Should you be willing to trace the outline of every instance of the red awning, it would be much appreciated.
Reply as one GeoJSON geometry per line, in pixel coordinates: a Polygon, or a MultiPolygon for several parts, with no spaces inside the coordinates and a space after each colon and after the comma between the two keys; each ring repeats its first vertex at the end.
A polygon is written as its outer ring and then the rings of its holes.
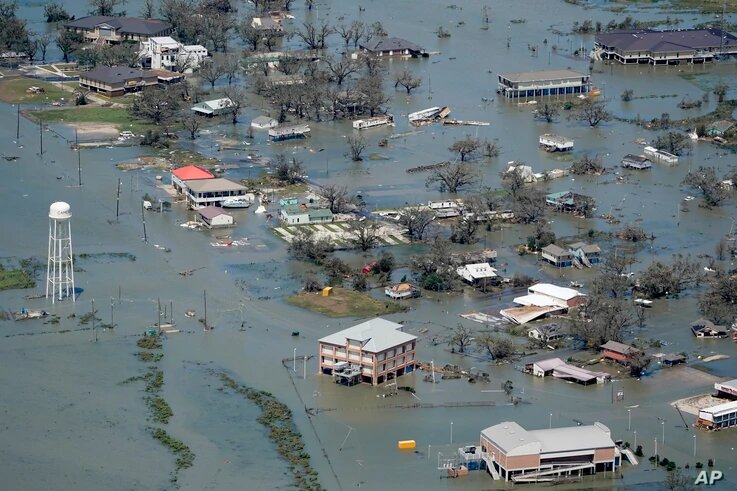
{"type": "Polygon", "coordinates": [[[197,166],[191,165],[182,167],[172,170],[172,174],[182,180],[209,179],[214,178],[214,175],[207,171],[197,166]]]}

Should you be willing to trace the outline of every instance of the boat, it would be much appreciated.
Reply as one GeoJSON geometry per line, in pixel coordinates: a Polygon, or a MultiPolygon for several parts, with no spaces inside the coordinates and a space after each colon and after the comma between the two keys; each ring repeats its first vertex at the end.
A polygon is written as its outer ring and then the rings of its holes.
{"type": "Polygon", "coordinates": [[[634,300],[634,303],[640,306],[645,307],[652,307],[653,301],[651,300],[639,298],[634,300]]]}
{"type": "Polygon", "coordinates": [[[581,288],[583,287],[583,283],[576,281],[570,281],[569,285],[573,288],[581,288]]]}
{"type": "Polygon", "coordinates": [[[47,316],[49,314],[43,310],[28,310],[22,307],[21,311],[12,313],[13,320],[17,321],[39,319],[47,316]]]}
{"type": "Polygon", "coordinates": [[[248,208],[251,204],[250,200],[246,198],[240,197],[235,198],[228,198],[223,201],[222,208],[248,208]]]}
{"type": "Polygon", "coordinates": [[[443,107],[436,107],[438,106],[408,114],[408,118],[410,123],[417,126],[418,125],[430,124],[433,122],[446,118],[451,112],[447,106],[443,107]]]}

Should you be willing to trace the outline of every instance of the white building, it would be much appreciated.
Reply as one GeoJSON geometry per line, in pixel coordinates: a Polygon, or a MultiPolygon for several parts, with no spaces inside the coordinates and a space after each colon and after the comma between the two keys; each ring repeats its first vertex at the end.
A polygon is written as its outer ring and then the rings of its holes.
{"type": "Polygon", "coordinates": [[[224,212],[222,208],[211,206],[206,206],[206,207],[199,209],[199,216],[208,228],[226,227],[234,225],[234,217],[224,212]]]}
{"type": "Polygon", "coordinates": [[[500,314],[507,319],[517,324],[524,324],[549,314],[566,312],[570,308],[577,307],[586,302],[586,296],[576,290],[545,283],[539,283],[528,288],[528,294],[514,299],[514,303],[520,306],[501,310],[500,314]]]}
{"type": "Polygon", "coordinates": [[[184,45],[168,36],[163,37],[153,37],[140,43],[140,52],[141,62],[144,68],[163,69],[190,73],[197,68],[208,55],[207,49],[200,45],[184,45]]]}
{"type": "Polygon", "coordinates": [[[483,263],[468,264],[461,267],[457,268],[456,272],[467,282],[474,285],[485,280],[492,280],[497,277],[496,270],[487,263],[483,263]]]}
{"type": "Polygon", "coordinates": [[[255,118],[251,121],[251,127],[257,129],[269,129],[274,128],[278,126],[278,120],[262,115],[255,118]]]}
{"type": "Polygon", "coordinates": [[[228,97],[206,101],[203,101],[193,106],[191,110],[199,114],[210,117],[219,116],[228,112],[233,103],[228,97]]]}

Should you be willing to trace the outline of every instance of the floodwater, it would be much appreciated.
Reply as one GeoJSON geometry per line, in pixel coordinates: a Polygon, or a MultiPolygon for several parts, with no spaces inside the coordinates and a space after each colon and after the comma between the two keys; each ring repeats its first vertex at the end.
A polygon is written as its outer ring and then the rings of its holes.
{"type": "MultiPolygon", "coordinates": [[[[38,127],[21,120],[21,141],[15,142],[14,107],[0,104],[0,153],[20,157],[15,163],[2,160],[4,211],[0,216],[0,257],[45,259],[48,204],[59,199],[71,203],[75,252],[100,255],[78,261],[77,287],[84,289],[76,304],[23,299],[25,290],[0,293],[2,309],[43,308],[59,314],[60,324],[0,322],[2,341],[0,456],[7,489],[99,489],[114,481],[119,489],[169,489],[174,457],[150,437],[142,385],[118,383],[146,369],[135,357],[135,337],[156,321],[156,301],[173,302],[176,323],[187,332],[166,338],[161,368],[166,372],[163,393],[175,412],[167,431],[188,444],[197,456],[194,467],[179,474],[181,489],[287,489],[292,485],[289,470],[256,420],[258,409],[238,396],[219,391],[220,383],[212,371],[225,370],[246,385],[269,390],[289,405],[326,489],[352,488],[469,489],[503,487],[481,472],[458,480],[438,479],[437,460],[459,444],[476,442],[481,428],[510,419],[532,429],[600,421],[611,427],[613,438],[642,444],[648,457],[657,438],[660,455],[682,464],[715,458],[727,481],[721,489],[737,486],[736,433],[696,433],[696,457],[693,434],[668,402],[709,391],[715,378],[690,368],[656,372],[642,379],[615,382],[624,390],[625,401],[611,403],[611,385],[588,387],[527,377],[510,365],[497,367],[479,358],[463,358],[429,342],[462,321],[458,314],[508,304],[511,295],[493,299],[474,294],[429,296],[412,302],[410,312],[390,316],[420,336],[418,358],[490,372],[491,383],[471,385],[461,380],[424,383],[420,372],[400,379],[425,403],[494,401],[494,407],[399,409],[418,400],[409,393],[383,399],[384,388],[337,386],[317,374],[314,360],[308,362],[305,380],[301,360],[291,374],[292,356],[314,355],[317,338],[355,323],[355,319],[331,319],[286,305],[284,298],[299,288],[306,266],[286,259],[286,247],[251,210],[237,211],[233,237],[248,237],[249,245],[228,249],[210,247],[217,232],[194,232],[177,226],[193,214],[179,207],[163,214],[146,213],[148,243],[144,243],[139,205],[143,193],[163,195],[155,189],[157,170],[122,173],[113,164],[147,153],[147,148],[105,148],[82,151],[83,187],[77,187],[77,154],[53,131],[44,131],[44,155],[40,157],[38,127]],[[113,298],[116,329],[94,335],[67,315],[89,313],[93,297],[104,323],[113,298]],[[211,333],[181,314],[191,308],[202,314],[205,289],[211,333]],[[498,388],[510,379],[523,403],[511,407],[498,388]],[[397,452],[396,440],[417,439],[417,453],[397,452]],[[115,190],[119,177],[123,184],[120,218],[115,218],[115,190]],[[105,256],[113,251],[134,254],[136,261],[105,256]],[[303,407],[325,410],[308,419],[303,407]],[[186,279],[177,272],[202,267],[186,279]]],[[[567,164],[537,150],[537,135],[550,130],[576,139],[576,153],[600,154],[612,168],[624,154],[642,150],[633,140],[655,135],[638,127],[610,121],[595,130],[564,118],[551,125],[534,121],[530,109],[495,97],[496,72],[569,67],[585,71],[589,61],[571,55],[580,44],[590,47],[592,38],[553,35],[550,26],[566,32],[574,20],[615,18],[611,12],[575,7],[559,1],[493,2],[491,28],[482,31],[481,2],[464,2],[455,9],[439,1],[404,2],[400,10],[389,0],[373,0],[360,14],[351,2],[320,2],[312,18],[381,20],[389,34],[400,35],[439,53],[426,60],[388,61],[390,72],[408,67],[424,78],[422,87],[410,96],[390,90],[397,128],[366,131],[370,152],[388,157],[355,164],[343,157],[350,122],[314,123],[311,140],[269,146],[259,134],[249,149],[268,157],[282,151],[304,160],[311,181],[340,183],[362,193],[370,207],[383,208],[436,199],[444,195],[424,186],[424,176],[404,172],[407,168],[451,158],[447,146],[467,133],[501,142],[502,156],[480,164],[484,186],[499,186],[499,174],[508,160],[526,161],[537,171],[567,164]],[[379,149],[378,139],[408,131],[405,114],[434,105],[449,105],[457,119],[490,121],[490,127],[426,127],[379,149]],[[453,36],[441,41],[434,33],[441,24],[453,36]]],[[[708,255],[733,223],[734,203],[708,211],[691,202],[679,213],[682,197],[693,192],[678,185],[690,167],[714,164],[725,173],[737,160],[704,142],[674,168],[656,164],[648,173],[623,172],[624,183],[614,184],[614,175],[549,182],[550,191],[569,189],[596,197],[599,212],[620,215],[622,222],[638,223],[657,238],[639,252],[635,271],[677,252],[708,255]]],[[[617,116],[652,118],[668,111],[674,119],[685,115],[676,106],[683,95],[695,100],[719,79],[733,84],[734,65],[659,68],[594,65],[594,81],[617,116]],[[629,87],[639,96],[679,96],[621,102],[618,95],[629,87]]],[[[728,340],[699,342],[688,333],[687,323],[698,316],[696,291],[675,300],[659,301],[649,311],[646,328],[633,330],[633,337],[661,339],[668,351],[731,357],[707,366],[719,377],[736,377],[735,345],[728,340]]],[[[482,238],[498,250],[509,275],[519,272],[563,283],[574,277],[588,283],[593,272],[555,271],[511,251],[529,233],[525,227],[507,227],[482,238]]],[[[665,475],[646,461],[636,468],[625,466],[621,480],[600,475],[585,481],[580,487],[658,489],[665,475]]],[[[246,151],[215,151],[215,139],[223,134],[243,138],[247,124],[218,126],[193,144],[198,150],[237,163],[246,151]]],[[[553,230],[560,236],[617,228],[603,222],[553,214],[553,230]]],[[[261,169],[245,164],[226,175],[242,178],[261,169]]],[[[37,17],[41,6],[22,1],[20,15],[37,17]]],[[[261,112],[264,104],[256,100],[241,118],[245,123],[261,112]]],[[[401,260],[417,251],[404,245],[391,250],[401,260]]],[[[345,254],[353,265],[368,260],[358,254],[345,254]]],[[[656,9],[639,11],[639,18],[656,18],[656,9]]],[[[694,13],[680,15],[688,24],[702,19],[694,13]]],[[[306,15],[300,2],[295,3],[297,22],[306,15]]],[[[59,135],[72,136],[69,128],[53,127],[59,135]]],[[[135,13],[140,3],[131,1],[125,7],[135,13]]]]}

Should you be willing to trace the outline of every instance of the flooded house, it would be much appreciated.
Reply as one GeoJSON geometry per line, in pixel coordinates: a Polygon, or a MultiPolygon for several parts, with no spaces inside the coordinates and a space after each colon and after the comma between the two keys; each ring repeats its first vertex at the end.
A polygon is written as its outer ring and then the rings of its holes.
{"type": "Polygon", "coordinates": [[[601,353],[604,358],[612,360],[625,365],[629,365],[635,357],[639,356],[642,352],[641,350],[629,345],[615,341],[610,341],[600,346],[601,353]]]}
{"type": "Polygon", "coordinates": [[[559,135],[551,134],[544,134],[539,137],[539,144],[540,148],[548,152],[565,152],[572,151],[574,147],[574,140],[559,135]]]}
{"type": "Polygon", "coordinates": [[[621,167],[626,168],[640,170],[650,169],[652,166],[652,162],[647,157],[640,155],[628,154],[623,157],[621,161],[621,167]]]}
{"type": "Polygon", "coordinates": [[[288,225],[297,225],[321,223],[328,223],[333,221],[334,217],[333,213],[328,208],[310,208],[303,204],[301,205],[288,205],[281,208],[280,213],[281,220],[288,225]]]}
{"type": "Polygon", "coordinates": [[[269,140],[273,142],[299,138],[306,138],[310,133],[310,127],[305,124],[296,125],[270,128],[268,131],[269,140]]]}
{"type": "Polygon", "coordinates": [[[209,228],[220,228],[233,226],[235,222],[233,216],[224,212],[223,208],[212,206],[207,206],[198,210],[198,214],[202,222],[209,228]]]}
{"type": "Polygon", "coordinates": [[[485,428],[480,435],[481,458],[486,462],[487,471],[493,479],[525,483],[542,482],[594,474],[598,472],[612,472],[621,465],[621,456],[612,438],[610,429],[597,421],[592,425],[532,430],[526,430],[515,422],[507,421],[485,428]]]}
{"type": "Polygon", "coordinates": [[[707,319],[701,318],[691,323],[691,329],[694,335],[698,338],[715,338],[719,339],[727,337],[727,332],[725,326],[717,325],[707,319]]]}
{"type": "Polygon", "coordinates": [[[190,109],[195,113],[209,117],[219,116],[228,113],[233,103],[228,97],[199,102],[190,109]]]}
{"type": "Polygon", "coordinates": [[[618,61],[623,64],[675,65],[683,63],[697,64],[712,61],[721,56],[737,55],[737,37],[725,31],[715,28],[699,29],[657,30],[645,29],[627,30],[597,33],[595,39],[594,56],[601,59],[618,61]]]}
{"type": "Polygon", "coordinates": [[[214,175],[201,167],[193,165],[188,165],[171,170],[171,178],[172,186],[178,194],[185,194],[187,187],[187,182],[190,181],[208,179],[215,179],[214,175]]]}
{"type": "Polygon", "coordinates": [[[358,46],[366,53],[381,57],[388,56],[424,56],[426,53],[424,49],[416,44],[402,38],[396,37],[380,37],[358,46]]]}
{"type": "Polygon", "coordinates": [[[255,129],[269,129],[274,128],[278,126],[278,120],[262,115],[255,118],[251,121],[250,126],[255,129]]]}
{"type": "Polygon", "coordinates": [[[246,187],[233,181],[222,178],[214,178],[210,179],[200,179],[184,181],[186,186],[184,192],[188,205],[193,209],[199,209],[208,206],[222,206],[224,201],[230,198],[241,197],[245,197],[247,191],[246,187]]]}
{"type": "Polygon", "coordinates": [[[593,265],[598,264],[601,260],[601,254],[602,252],[600,246],[596,244],[591,244],[581,241],[569,245],[568,249],[578,261],[585,266],[590,267],[593,265]]]}
{"type": "Polygon", "coordinates": [[[362,130],[375,127],[387,125],[394,126],[394,119],[392,114],[385,115],[357,120],[352,122],[353,129],[362,130]]]}
{"type": "Polygon", "coordinates": [[[146,41],[153,37],[167,36],[173,32],[172,26],[163,20],[120,16],[100,16],[94,15],[84,17],[67,22],[63,25],[64,29],[70,32],[75,32],[81,35],[84,42],[99,45],[110,45],[131,42],[137,42],[146,41]]]}
{"type": "Polygon", "coordinates": [[[541,249],[541,257],[546,261],[555,266],[560,268],[565,267],[572,267],[574,258],[573,254],[568,250],[554,244],[549,244],[541,249]]]}
{"type": "Polygon", "coordinates": [[[594,201],[592,197],[569,191],[553,192],[546,195],[546,205],[554,207],[556,211],[560,212],[587,215],[593,210],[594,201]]]}
{"type": "Polygon", "coordinates": [[[490,266],[489,262],[481,262],[483,263],[466,264],[456,269],[457,274],[467,283],[474,286],[482,285],[485,286],[489,283],[494,284],[498,279],[497,270],[490,266]]]}
{"type": "Polygon", "coordinates": [[[706,128],[706,135],[713,137],[723,137],[729,132],[734,129],[736,125],[734,121],[724,120],[720,120],[710,124],[706,128]]]}
{"type": "Polygon", "coordinates": [[[698,428],[713,430],[719,430],[737,426],[737,401],[730,401],[713,406],[705,408],[699,410],[698,414],[698,418],[694,425],[698,428]]]}
{"type": "Polygon", "coordinates": [[[416,336],[403,332],[403,325],[380,318],[375,318],[318,339],[319,366],[321,374],[332,375],[336,382],[351,385],[362,382],[377,385],[414,371],[416,363],[416,336]]]}
{"type": "Polygon", "coordinates": [[[500,310],[500,315],[516,324],[524,324],[551,314],[567,313],[570,308],[577,308],[586,302],[586,296],[576,290],[546,283],[539,283],[528,288],[527,295],[514,298],[513,302],[520,306],[500,310]]]}
{"type": "Polygon", "coordinates": [[[528,338],[535,339],[547,343],[557,341],[563,339],[565,335],[564,331],[559,324],[547,324],[545,325],[535,326],[528,331],[528,338]]]}
{"type": "Polygon", "coordinates": [[[528,363],[525,365],[524,372],[539,377],[552,377],[585,385],[589,385],[603,383],[612,378],[609,373],[592,371],[571,365],[556,357],[528,363]]]}
{"type": "Polygon", "coordinates": [[[198,68],[203,61],[208,57],[208,49],[201,45],[185,45],[168,36],[163,36],[159,37],[153,37],[140,43],[139,61],[144,68],[163,69],[189,73],[198,68]]]}
{"type": "Polygon", "coordinates": [[[644,155],[648,157],[653,161],[661,163],[670,165],[674,165],[678,163],[679,158],[675,155],[656,148],[651,146],[646,146],[643,150],[644,155]]]}
{"type": "Polygon", "coordinates": [[[717,392],[717,397],[733,400],[737,400],[737,379],[727,380],[729,381],[719,382],[715,382],[714,387],[717,392]]]}
{"type": "Polygon", "coordinates": [[[408,283],[399,283],[385,288],[385,295],[395,300],[399,300],[403,299],[420,297],[421,293],[420,290],[415,286],[408,283]]]}
{"type": "Polygon", "coordinates": [[[590,75],[569,69],[552,70],[527,72],[515,72],[498,74],[497,92],[507,98],[521,98],[580,95],[590,92],[592,85],[590,79],[590,75]]]}
{"type": "Polygon", "coordinates": [[[146,88],[155,86],[159,84],[159,78],[157,73],[149,70],[143,70],[135,68],[114,66],[110,67],[102,66],[89,71],[81,72],[79,76],[79,83],[80,87],[111,97],[121,96],[127,93],[140,91],[146,88]]]}

